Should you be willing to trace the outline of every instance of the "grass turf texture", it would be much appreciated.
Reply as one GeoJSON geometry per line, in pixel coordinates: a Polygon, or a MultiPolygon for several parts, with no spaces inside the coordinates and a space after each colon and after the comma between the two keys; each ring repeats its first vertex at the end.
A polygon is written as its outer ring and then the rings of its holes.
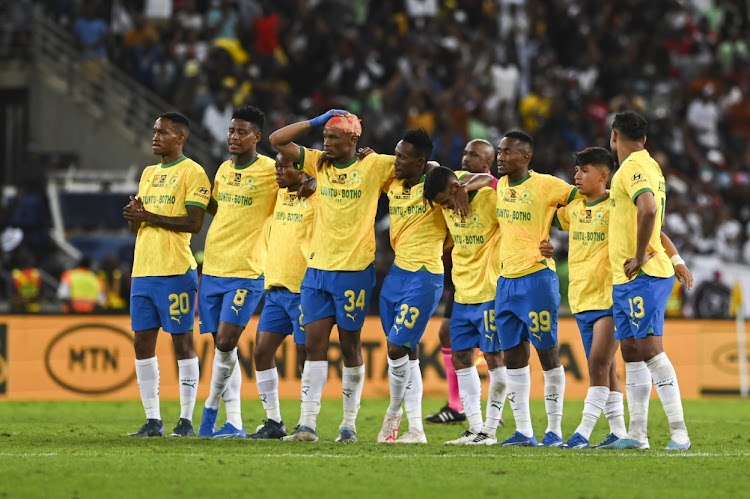
{"type": "MultiPolygon", "coordinates": [[[[742,496],[750,491],[750,425],[748,401],[721,399],[684,402],[693,448],[686,453],[667,453],[662,450],[669,441],[668,426],[659,401],[652,400],[650,408],[650,451],[573,450],[458,446],[443,446],[444,441],[458,437],[465,425],[425,425],[428,445],[395,445],[374,443],[388,403],[384,400],[363,400],[358,422],[358,444],[334,444],[341,415],[341,401],[324,401],[319,424],[320,443],[266,441],[159,438],[131,439],[124,434],[138,429],[145,419],[139,402],[0,402],[0,497],[203,497],[230,496],[277,497],[292,493],[307,497],[454,497],[475,496],[544,497],[715,497],[742,496]]],[[[565,403],[564,436],[567,440],[578,424],[583,401],[565,403]]],[[[263,415],[259,401],[244,401],[243,417],[250,434],[263,415]]],[[[178,419],[179,402],[162,401],[162,414],[168,435],[178,419]]],[[[533,401],[531,406],[537,438],[541,439],[546,423],[543,401],[533,401]]],[[[281,401],[289,432],[296,422],[300,411],[298,401],[281,401]]],[[[498,431],[499,440],[505,439],[514,431],[510,407],[504,411],[506,426],[498,431]]],[[[592,444],[598,443],[609,430],[603,417],[592,435],[592,444]]],[[[443,401],[429,400],[424,403],[425,415],[437,410],[443,401]]],[[[194,413],[196,432],[202,409],[201,402],[194,413]]],[[[404,419],[401,432],[409,427],[404,419]]]]}

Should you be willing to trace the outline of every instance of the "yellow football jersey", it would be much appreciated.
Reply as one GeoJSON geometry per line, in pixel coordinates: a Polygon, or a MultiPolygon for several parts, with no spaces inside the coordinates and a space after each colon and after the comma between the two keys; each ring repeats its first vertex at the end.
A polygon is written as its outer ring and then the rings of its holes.
{"type": "Polygon", "coordinates": [[[501,261],[501,275],[510,278],[524,276],[548,267],[552,270],[556,270],[554,259],[542,257],[540,250],[541,241],[548,239],[552,220],[558,205],[567,205],[577,194],[576,188],[553,176],[529,171],[528,175],[520,181],[510,183],[507,176],[502,177],[497,184],[497,200],[496,213],[502,235],[499,253],[501,261]]]}
{"type": "MultiPolygon", "coordinates": [[[[197,206],[205,210],[210,199],[210,182],[202,166],[188,158],[183,157],[171,163],[153,165],[145,168],[141,177],[137,196],[141,199],[146,210],[159,215],[173,217],[187,217],[187,206],[197,206]]],[[[190,248],[191,234],[187,232],[177,232],[161,228],[155,225],[143,223],[138,231],[135,248],[132,277],[180,275],[185,274],[188,270],[198,268],[190,248]]]]}
{"type": "Polygon", "coordinates": [[[444,273],[442,258],[443,247],[447,233],[444,219],[439,206],[431,207],[423,202],[424,175],[416,186],[405,187],[405,180],[394,179],[385,189],[389,200],[390,230],[390,241],[395,254],[394,264],[400,268],[409,271],[426,270],[433,273],[444,273]]]}
{"type": "Polygon", "coordinates": [[[215,177],[212,195],[218,206],[217,211],[207,234],[203,269],[204,274],[218,277],[257,278],[264,274],[267,244],[266,232],[275,205],[278,188],[275,177],[275,160],[263,155],[258,155],[246,165],[235,165],[232,160],[225,161],[219,168],[215,177]]]}
{"type": "Polygon", "coordinates": [[[306,270],[309,253],[309,246],[312,232],[314,212],[317,194],[307,198],[299,198],[296,191],[290,191],[286,188],[279,190],[274,211],[274,215],[269,228],[268,243],[268,255],[266,263],[265,286],[268,289],[272,287],[283,287],[295,293],[300,293],[300,286],[306,270]]]}
{"type": "Polygon", "coordinates": [[[647,150],[632,153],[624,160],[612,178],[610,196],[612,222],[609,235],[609,252],[614,284],[622,284],[629,281],[624,271],[624,264],[626,259],[635,257],[637,246],[637,212],[636,197],[645,192],[652,192],[657,206],[657,217],[646,253],[657,253],[640,270],[653,277],[669,277],[674,275],[674,269],[661,242],[661,232],[665,213],[666,197],[666,182],[660,167],[647,150]]]}
{"type": "Polygon", "coordinates": [[[360,161],[355,157],[349,164],[337,165],[326,164],[319,171],[317,163],[323,151],[300,147],[300,159],[297,167],[317,179],[317,198],[313,231],[307,267],[330,271],[357,271],[366,269],[374,260],[375,244],[374,223],[379,196],[383,187],[394,175],[394,156],[375,154],[370,154],[360,161]]]}
{"type": "Polygon", "coordinates": [[[612,274],[609,260],[608,237],[610,214],[609,195],[592,203],[588,203],[582,198],[575,199],[567,206],[558,208],[554,218],[555,225],[562,230],[569,231],[569,248],[568,252],[569,274],[569,289],[568,294],[571,313],[576,313],[594,310],[606,310],[612,306],[612,274]]]}
{"type": "Polygon", "coordinates": [[[500,234],[495,214],[496,192],[487,186],[469,194],[471,212],[465,222],[451,210],[442,210],[446,225],[454,242],[451,256],[453,265],[452,278],[455,290],[454,301],[463,304],[476,304],[494,300],[499,269],[499,260],[496,254],[499,246],[500,234]]]}

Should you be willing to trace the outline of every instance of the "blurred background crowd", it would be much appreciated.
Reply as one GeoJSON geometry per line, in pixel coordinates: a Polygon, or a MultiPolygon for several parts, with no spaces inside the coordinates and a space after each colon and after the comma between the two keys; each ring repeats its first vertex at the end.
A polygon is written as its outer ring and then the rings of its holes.
{"type": "MultiPolygon", "coordinates": [[[[119,67],[132,78],[204,127],[213,140],[211,173],[226,156],[226,130],[234,104],[251,103],[263,109],[267,116],[265,136],[288,123],[316,116],[330,108],[346,108],[363,119],[362,145],[390,154],[405,128],[423,127],[434,137],[434,160],[459,169],[463,148],[469,139],[484,138],[496,144],[506,131],[521,128],[534,136],[537,146],[531,167],[572,181],[573,152],[589,146],[607,146],[613,113],[630,109],[646,115],[650,122],[647,146],[667,177],[668,201],[665,229],[686,259],[709,257],[719,262],[750,264],[750,79],[750,19],[747,0],[358,0],[44,0],[44,13],[74,33],[83,58],[119,67]]],[[[38,168],[3,205],[0,218],[4,246],[7,268],[23,269],[44,262],[50,218],[44,187],[44,163],[31,149],[28,168],[38,168]]],[[[2,57],[25,57],[30,53],[32,0],[4,2],[3,22],[13,27],[0,45],[2,57]]],[[[100,272],[106,297],[98,306],[113,308],[108,295],[123,309],[127,305],[129,255],[123,251],[85,264],[100,272]]],[[[377,223],[379,275],[384,276],[392,260],[387,234],[387,210],[381,207],[377,223]]],[[[566,260],[566,236],[553,233],[557,259],[566,260]]],[[[321,146],[319,131],[303,138],[306,146],[321,146]]],[[[18,296],[17,279],[7,282],[8,296],[18,296]]],[[[265,138],[259,148],[264,154],[274,154],[265,138]]]]}

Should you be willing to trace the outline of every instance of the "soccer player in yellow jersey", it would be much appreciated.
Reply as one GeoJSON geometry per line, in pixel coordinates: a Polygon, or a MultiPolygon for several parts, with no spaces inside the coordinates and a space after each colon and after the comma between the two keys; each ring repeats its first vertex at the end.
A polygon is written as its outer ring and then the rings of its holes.
{"type": "Polygon", "coordinates": [[[630,418],[629,435],[612,443],[611,448],[626,449],[632,448],[645,449],[649,447],[647,435],[648,405],[652,380],[669,421],[671,438],[666,451],[687,451],[691,445],[685,422],[677,378],[674,368],[663,349],[664,319],[667,302],[673,287],[675,273],[660,238],[666,201],[666,184],[661,169],[645,148],[647,120],[633,111],[616,114],[612,127],[610,148],[621,166],[613,176],[610,194],[611,206],[611,220],[609,232],[609,253],[613,276],[613,308],[615,327],[615,338],[621,341],[621,351],[626,364],[626,385],[630,418]]]}
{"type": "Polygon", "coordinates": [[[245,105],[235,109],[228,127],[227,142],[231,158],[220,165],[215,177],[209,211],[214,217],[207,235],[198,306],[202,333],[214,333],[215,345],[210,394],[206,400],[198,436],[221,438],[233,438],[246,436],[241,416],[240,398],[241,376],[237,362],[237,343],[251,316],[265,292],[263,275],[266,262],[266,232],[273,210],[278,189],[274,159],[257,153],[256,147],[261,138],[264,116],[263,112],[253,106],[245,105]],[[227,422],[217,432],[215,428],[219,404],[223,396],[226,406],[227,422]]]}
{"type": "Polygon", "coordinates": [[[509,399],[518,430],[501,445],[536,446],[537,442],[531,423],[529,409],[530,375],[528,362],[530,354],[529,342],[534,345],[544,372],[545,386],[545,405],[549,423],[540,446],[555,446],[563,444],[561,428],[565,382],[565,373],[559,359],[557,327],[560,300],[559,283],[553,259],[542,256],[542,242],[547,240],[553,216],[558,205],[567,205],[577,194],[576,188],[553,176],[532,172],[529,168],[534,149],[534,140],[522,131],[512,131],[505,134],[497,149],[498,172],[501,177],[497,185],[497,204],[496,211],[501,233],[499,256],[501,268],[495,300],[495,319],[507,367],[509,399]]]}
{"type": "MultiPolygon", "coordinates": [[[[623,398],[616,372],[615,354],[619,344],[614,338],[614,326],[612,307],[612,274],[609,260],[608,237],[610,218],[609,193],[605,188],[614,170],[614,163],[610,151],[599,147],[591,147],[576,154],[575,185],[585,198],[577,198],[568,205],[557,210],[554,221],[559,229],[569,231],[569,265],[570,277],[569,292],[570,306],[578,324],[587,358],[590,378],[590,386],[584,404],[582,420],[575,432],[563,447],[575,449],[589,448],[589,438],[602,411],[609,421],[610,433],[600,445],[607,446],[625,435],[623,398]]],[[[692,278],[685,264],[675,265],[675,270],[689,287],[692,278]]],[[[662,241],[670,248],[672,254],[678,253],[671,242],[662,232],[662,241]]]]}
{"type": "Polygon", "coordinates": [[[152,145],[153,153],[161,157],[161,163],[145,168],[140,179],[138,193],[124,209],[123,214],[131,230],[137,234],[132,274],[131,295],[131,319],[134,336],[136,375],[147,420],[140,430],[129,436],[146,437],[164,436],[165,432],[161,418],[159,402],[159,368],[155,350],[159,328],[171,334],[177,359],[180,385],[181,415],[171,436],[193,436],[192,416],[195,404],[199,374],[198,360],[193,343],[194,307],[197,284],[197,265],[190,249],[191,234],[200,231],[205,210],[210,200],[210,183],[202,167],[183,155],[183,146],[189,134],[189,122],[182,114],[170,112],[160,116],[154,123],[152,145]]]}
{"type": "MultiPolygon", "coordinates": [[[[444,364],[449,397],[447,404],[436,413],[425,418],[426,422],[437,424],[460,422],[467,420],[460,399],[456,371],[452,363],[452,348],[450,338],[449,327],[453,306],[453,288],[449,272],[445,277],[450,290],[450,294],[445,307],[443,317],[439,331],[439,336],[444,364]]],[[[468,142],[464,149],[462,158],[461,169],[472,173],[489,174],[491,166],[495,160],[495,147],[489,142],[482,139],[475,139],[468,142]]]]}
{"type": "Polygon", "coordinates": [[[377,442],[416,443],[427,443],[422,424],[422,381],[418,357],[418,346],[429,320],[436,308],[443,290],[443,246],[447,235],[445,223],[440,208],[426,205],[423,200],[424,183],[428,160],[432,152],[432,140],[424,129],[407,130],[395,149],[395,178],[384,187],[389,200],[390,228],[391,245],[395,253],[395,261],[383,284],[380,295],[381,322],[387,337],[390,401],[381,430],[377,437],[377,442]],[[409,430],[399,438],[398,433],[403,403],[409,423],[409,430]]]}
{"type": "Polygon", "coordinates": [[[280,153],[276,157],[276,180],[279,188],[268,238],[268,256],[265,269],[265,286],[268,291],[258,325],[254,355],[258,392],[267,417],[264,425],[248,437],[252,439],[279,439],[288,435],[280,414],[278,387],[279,380],[275,360],[276,353],[286,336],[293,335],[299,365],[303,368],[305,359],[305,332],[302,324],[300,286],[306,270],[313,224],[315,195],[305,198],[299,195],[300,189],[307,178],[306,174],[295,169],[291,162],[280,153]]]}
{"type": "Polygon", "coordinates": [[[344,363],[342,384],[344,415],[336,442],[356,442],[356,418],[359,408],[365,371],[362,355],[360,333],[375,282],[374,265],[375,238],[373,227],[380,191],[394,175],[394,156],[372,154],[358,160],[356,147],[361,131],[359,119],[350,113],[332,110],[309,121],[298,122],[279,129],[270,136],[271,144],[300,169],[317,179],[317,200],[306,274],[301,285],[301,300],[306,339],[306,360],[302,378],[302,402],[300,422],[295,432],[284,439],[292,440],[317,441],[316,424],[322,392],[328,375],[327,353],[330,333],[335,322],[338,327],[344,363]],[[323,151],[300,147],[292,141],[302,133],[323,124],[323,151]]]}
{"type": "MultiPolygon", "coordinates": [[[[454,212],[456,191],[460,188],[459,179],[453,171],[444,167],[437,167],[426,176],[424,198],[441,205],[446,224],[453,240],[452,258],[453,262],[452,276],[455,289],[454,303],[450,321],[450,332],[452,348],[452,362],[456,369],[459,390],[465,413],[469,423],[469,429],[456,439],[445,444],[491,444],[496,442],[496,430],[500,421],[506,394],[506,384],[503,356],[494,318],[495,283],[500,271],[497,253],[500,236],[497,219],[494,212],[496,191],[487,186],[469,194],[470,215],[465,219],[454,212]],[[474,354],[477,347],[483,352],[489,368],[490,384],[486,420],[483,425],[481,410],[481,383],[474,361],[474,354]]],[[[489,184],[494,178],[484,175],[489,184]]],[[[459,172],[459,176],[464,177],[468,172],[459,172]]]]}

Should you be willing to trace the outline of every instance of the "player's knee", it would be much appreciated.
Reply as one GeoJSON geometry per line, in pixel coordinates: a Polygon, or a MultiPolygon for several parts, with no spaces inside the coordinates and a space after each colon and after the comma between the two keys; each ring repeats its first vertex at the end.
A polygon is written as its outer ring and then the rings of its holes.
{"type": "Polygon", "coordinates": [[[218,336],[215,341],[215,345],[218,350],[222,352],[229,352],[236,347],[236,343],[230,338],[218,336]]]}
{"type": "Polygon", "coordinates": [[[620,346],[623,359],[626,362],[638,362],[642,360],[637,348],[632,342],[628,341],[622,341],[620,346]]]}
{"type": "Polygon", "coordinates": [[[388,343],[388,357],[391,359],[399,359],[407,355],[409,355],[410,351],[407,347],[396,345],[397,344],[388,343]]]}
{"type": "Polygon", "coordinates": [[[611,363],[611,359],[601,358],[597,358],[593,357],[589,359],[589,373],[591,377],[601,377],[607,375],[610,371],[611,363]]]}
{"type": "Polygon", "coordinates": [[[487,363],[487,365],[490,370],[494,369],[505,366],[503,353],[501,350],[500,352],[490,353],[485,353],[484,357],[487,363]]]}
{"type": "Polygon", "coordinates": [[[545,371],[559,367],[561,364],[559,356],[559,352],[557,348],[553,348],[548,350],[542,350],[538,351],[539,355],[540,364],[542,365],[542,369],[545,371]]]}
{"type": "Polygon", "coordinates": [[[472,367],[474,365],[474,361],[473,350],[465,350],[461,351],[452,351],[452,360],[453,364],[456,369],[464,369],[472,367]]]}

